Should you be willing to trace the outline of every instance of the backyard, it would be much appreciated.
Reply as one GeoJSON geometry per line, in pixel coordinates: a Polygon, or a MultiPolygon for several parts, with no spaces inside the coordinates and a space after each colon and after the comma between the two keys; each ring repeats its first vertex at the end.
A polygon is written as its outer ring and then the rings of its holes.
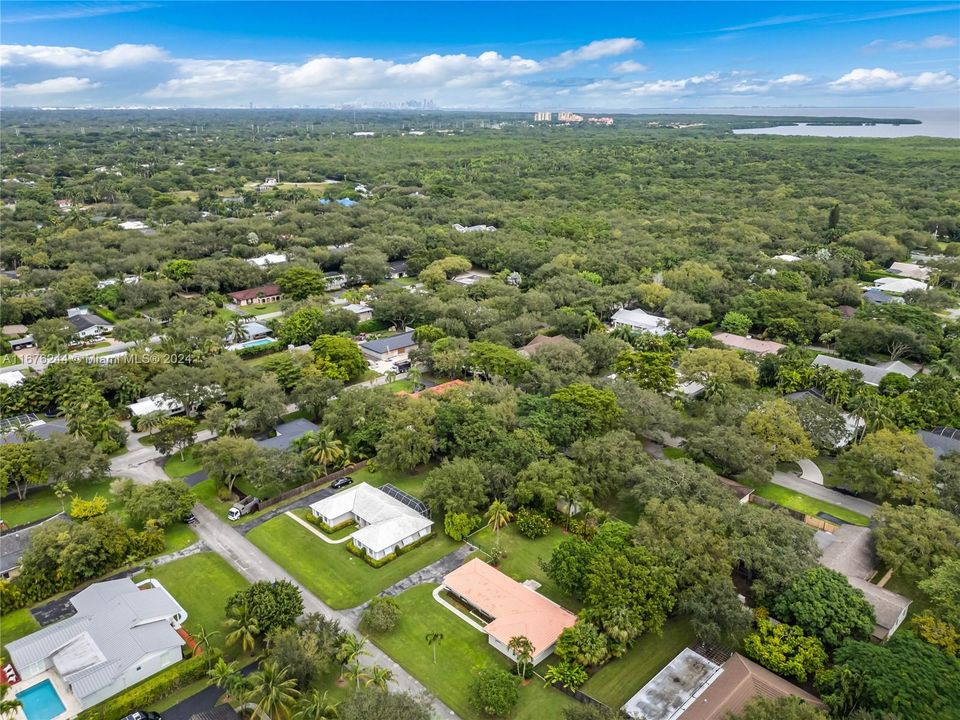
{"type": "Polygon", "coordinates": [[[79,483],[73,486],[73,493],[65,497],[63,501],[56,497],[51,487],[47,486],[35,488],[29,492],[25,500],[6,500],[3,504],[3,520],[10,527],[14,527],[50,517],[64,511],[69,511],[71,499],[77,497],[88,500],[100,494],[109,502],[109,510],[114,511],[120,509],[120,504],[110,492],[110,477],[96,482],[79,483]]]}
{"type": "Polygon", "coordinates": [[[247,538],[288,571],[302,584],[335,609],[344,609],[357,606],[412,573],[438,560],[456,549],[458,545],[439,530],[434,538],[402,555],[380,568],[372,568],[364,560],[349,553],[344,544],[332,545],[325,542],[295,520],[285,515],[281,515],[253,529],[247,534],[247,538]]]}
{"type": "Polygon", "coordinates": [[[241,312],[247,315],[254,316],[258,316],[270,313],[281,311],[281,302],[277,301],[268,303],[253,305],[249,305],[241,307],[241,312]]]}
{"type": "MultiPolygon", "coordinates": [[[[23,608],[18,610],[10,612],[6,612],[0,615],[0,642],[5,643],[11,642],[39,629],[39,624],[31,613],[29,608],[23,608]]],[[[4,648],[3,653],[3,658],[6,659],[6,653],[4,648]]]]}
{"type": "Polygon", "coordinates": [[[156,578],[186,610],[189,615],[184,627],[193,634],[201,626],[209,632],[219,632],[213,641],[216,646],[223,647],[224,634],[222,625],[225,618],[225,606],[230,596],[248,585],[247,581],[220,556],[211,552],[203,552],[183,558],[146,570],[133,579],[137,581],[149,578],[156,578]]]}
{"type": "Polygon", "coordinates": [[[682,650],[694,640],[694,633],[688,619],[672,618],[665,623],[661,636],[649,632],[641,637],[627,653],[600,668],[580,690],[613,708],[619,708],[650,680],[682,650]]]}
{"type": "MultiPolygon", "coordinates": [[[[419,585],[400,594],[396,599],[401,609],[401,619],[394,632],[371,635],[375,643],[421,682],[464,720],[478,720],[483,717],[470,703],[470,689],[474,666],[494,664],[507,668],[512,666],[510,661],[489,645],[484,634],[472,628],[437,603],[431,595],[434,585],[419,585]],[[433,651],[425,641],[425,635],[436,632],[443,633],[443,639],[437,647],[437,663],[433,662],[433,651]]],[[[520,689],[520,701],[510,717],[514,720],[543,720],[561,717],[564,709],[576,705],[576,701],[552,688],[544,688],[542,680],[535,678],[520,689]]]]}
{"type": "Polygon", "coordinates": [[[755,491],[755,495],[794,510],[813,516],[822,512],[854,525],[868,526],[870,521],[868,517],[831,503],[820,500],[772,483],[768,483],[759,486],[755,491]]]}
{"type": "MultiPolygon", "coordinates": [[[[575,598],[562,591],[546,574],[540,566],[540,559],[548,560],[555,546],[563,540],[565,532],[555,525],[546,536],[531,540],[522,535],[514,525],[510,525],[500,531],[500,547],[506,554],[497,568],[520,583],[531,578],[542,584],[538,592],[576,613],[581,607],[581,603],[575,598]]],[[[488,554],[496,545],[495,533],[490,529],[485,528],[466,539],[481,549],[481,558],[488,560],[488,554]]]]}

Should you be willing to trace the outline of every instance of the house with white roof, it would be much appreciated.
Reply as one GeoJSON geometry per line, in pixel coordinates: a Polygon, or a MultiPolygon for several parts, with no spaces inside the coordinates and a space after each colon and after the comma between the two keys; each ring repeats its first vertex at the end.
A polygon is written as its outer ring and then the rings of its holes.
{"type": "Polygon", "coordinates": [[[883,277],[875,280],[874,285],[879,288],[888,293],[901,294],[908,292],[917,290],[924,291],[928,289],[927,283],[910,278],[901,278],[883,277]]]}
{"type": "Polygon", "coordinates": [[[141,231],[150,229],[148,225],[142,221],[136,220],[130,220],[119,223],[119,227],[124,230],[134,230],[141,231]]]}
{"type": "Polygon", "coordinates": [[[495,232],[497,227],[483,224],[478,225],[466,226],[456,223],[451,226],[458,232],[461,233],[490,232],[495,232]]]}
{"type": "Polygon", "coordinates": [[[667,334],[670,330],[670,322],[665,318],[650,314],[639,308],[630,310],[621,308],[615,312],[611,318],[611,323],[614,328],[627,327],[637,332],[647,332],[662,336],[667,334]]]}
{"type": "Polygon", "coordinates": [[[897,361],[893,361],[879,365],[873,366],[847,360],[831,356],[821,354],[816,356],[812,364],[815,367],[828,367],[841,372],[853,370],[860,372],[863,378],[864,383],[873,386],[879,386],[882,378],[891,373],[897,373],[911,378],[918,372],[904,363],[897,361]]]}
{"type": "Polygon", "coordinates": [[[359,528],[350,538],[357,548],[365,551],[368,557],[378,560],[429,535],[432,531],[433,522],[429,517],[429,510],[422,502],[388,484],[376,489],[365,482],[354,487],[323,499],[309,506],[313,516],[332,528],[353,521],[359,528]]]}
{"type": "Polygon", "coordinates": [[[797,262],[803,259],[798,256],[790,254],[781,254],[773,257],[774,260],[785,262],[797,262]]]}
{"type": "Polygon", "coordinates": [[[931,274],[931,269],[914,263],[902,262],[893,262],[888,269],[889,272],[905,278],[910,278],[921,281],[927,281],[931,274]]]}
{"type": "Polygon", "coordinates": [[[185,640],[178,632],[188,613],[156,580],[146,580],[138,584],[126,578],[92,584],[68,600],[75,614],[5,645],[11,662],[23,682],[17,686],[18,694],[34,685],[51,682],[63,704],[79,710],[91,707],[180,661],[185,640]]]}
{"type": "Polygon", "coordinates": [[[343,306],[343,309],[352,313],[357,317],[358,321],[363,322],[372,319],[373,309],[362,302],[360,303],[350,303],[343,306]]]}
{"type": "Polygon", "coordinates": [[[286,255],[281,253],[269,253],[259,257],[246,259],[248,263],[258,267],[264,268],[274,265],[286,263],[288,259],[286,255]]]}
{"type": "Polygon", "coordinates": [[[163,412],[170,415],[178,414],[184,411],[183,405],[178,401],[163,394],[157,394],[151,396],[145,397],[127,406],[132,418],[137,418],[157,412],[163,412]]]}
{"type": "Polygon", "coordinates": [[[0,385],[4,385],[8,387],[14,387],[20,385],[25,381],[26,377],[22,372],[17,370],[1,373],[0,374],[0,385]]]}

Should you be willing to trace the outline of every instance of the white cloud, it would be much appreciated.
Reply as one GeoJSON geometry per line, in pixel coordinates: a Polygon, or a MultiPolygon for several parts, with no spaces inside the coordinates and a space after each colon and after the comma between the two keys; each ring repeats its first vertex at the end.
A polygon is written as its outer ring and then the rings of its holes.
{"type": "Polygon", "coordinates": [[[613,65],[611,67],[611,71],[617,74],[631,74],[644,72],[648,70],[648,66],[632,60],[628,60],[613,65]]]}
{"type": "Polygon", "coordinates": [[[49,10],[42,10],[38,12],[12,15],[6,14],[0,21],[5,24],[17,23],[70,20],[114,14],[136,12],[155,7],[153,3],[133,2],[128,2],[124,4],[105,4],[56,7],[49,10]]]}
{"type": "Polygon", "coordinates": [[[940,90],[957,87],[957,79],[952,75],[944,71],[936,72],[924,72],[917,75],[908,75],[883,68],[857,68],[826,84],[832,91],[856,93],[901,90],[940,90]]]}
{"type": "Polygon", "coordinates": [[[634,86],[625,92],[626,94],[635,96],[668,95],[682,94],[694,90],[699,86],[711,85],[718,82],[721,77],[719,73],[714,72],[704,75],[672,80],[659,80],[642,83],[634,86]]]}
{"type": "Polygon", "coordinates": [[[27,45],[0,45],[0,66],[45,65],[62,68],[83,67],[113,69],[167,60],[167,52],[154,45],[119,44],[107,50],[97,51],[65,46],[27,45]]]}
{"type": "Polygon", "coordinates": [[[939,34],[926,37],[917,41],[900,40],[891,42],[883,39],[878,39],[871,42],[862,49],[867,52],[876,52],[888,50],[915,50],[930,49],[934,50],[951,48],[957,46],[960,41],[957,37],[943,34],[939,34]]]}
{"type": "Polygon", "coordinates": [[[544,61],[544,65],[555,68],[566,68],[581,62],[590,62],[610,57],[614,57],[642,49],[643,43],[635,38],[628,37],[597,40],[573,50],[566,51],[555,57],[544,61]]]}
{"type": "Polygon", "coordinates": [[[803,74],[795,73],[791,73],[769,81],[760,79],[756,79],[741,81],[737,82],[730,88],[731,92],[739,94],[755,94],[766,93],[779,88],[803,86],[812,82],[812,78],[803,74]]]}
{"type": "Polygon", "coordinates": [[[4,88],[5,91],[24,95],[44,95],[72,93],[96,88],[100,86],[100,82],[95,82],[88,78],[80,78],[72,76],[65,76],[45,80],[34,83],[21,83],[4,88]]]}

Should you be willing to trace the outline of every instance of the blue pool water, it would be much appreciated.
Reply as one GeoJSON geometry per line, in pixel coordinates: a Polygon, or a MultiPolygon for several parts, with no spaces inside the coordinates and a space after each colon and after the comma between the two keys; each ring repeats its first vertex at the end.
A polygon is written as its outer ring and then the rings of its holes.
{"type": "Polygon", "coordinates": [[[276,341],[272,338],[262,338],[256,340],[246,341],[240,344],[241,347],[246,348],[259,346],[269,344],[276,341]]]}
{"type": "Polygon", "coordinates": [[[65,711],[65,707],[51,681],[47,679],[17,694],[15,698],[22,703],[22,708],[27,720],[51,720],[65,711]]]}

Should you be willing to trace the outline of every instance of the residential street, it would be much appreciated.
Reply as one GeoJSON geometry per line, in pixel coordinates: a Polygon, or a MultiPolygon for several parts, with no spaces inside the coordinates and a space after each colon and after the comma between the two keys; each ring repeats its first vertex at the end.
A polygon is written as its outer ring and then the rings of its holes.
{"type": "Polygon", "coordinates": [[[794,475],[780,471],[775,471],[773,478],[773,483],[820,500],[832,503],[846,509],[869,517],[873,515],[878,506],[874,503],[863,499],[850,496],[819,484],[801,479],[794,475]]]}
{"type": "MultiPolygon", "coordinates": [[[[252,582],[263,580],[270,581],[281,579],[290,581],[301,591],[306,612],[318,612],[329,618],[339,620],[345,628],[357,633],[357,619],[349,613],[343,613],[333,610],[300,584],[242,535],[224,522],[199,502],[193,509],[198,521],[193,527],[199,537],[206,545],[233,565],[245,577],[252,582]]],[[[368,641],[366,648],[370,651],[367,662],[390,668],[394,674],[396,688],[416,694],[427,691],[420,683],[378,648],[368,641]]],[[[434,707],[439,717],[456,718],[455,713],[434,697],[434,707]]]]}

